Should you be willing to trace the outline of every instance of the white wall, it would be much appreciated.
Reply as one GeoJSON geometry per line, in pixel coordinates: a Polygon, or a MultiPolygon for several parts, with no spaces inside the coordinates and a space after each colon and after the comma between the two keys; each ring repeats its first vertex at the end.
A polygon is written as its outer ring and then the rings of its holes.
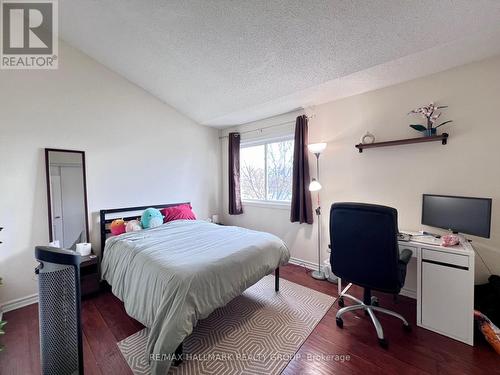
{"type": "MultiPolygon", "coordinates": [[[[500,175],[499,171],[500,155],[500,123],[500,56],[390,87],[314,107],[315,118],[310,121],[309,134],[311,143],[322,141],[328,142],[327,149],[321,157],[321,182],[324,188],[321,192],[323,210],[322,223],[323,233],[328,233],[328,213],[330,205],[337,201],[358,201],[376,203],[397,207],[399,213],[399,225],[401,229],[421,230],[421,195],[425,193],[488,197],[493,198],[492,239],[473,238],[473,243],[494,273],[500,273],[500,175]],[[444,120],[453,119],[454,123],[445,129],[450,135],[449,143],[445,147],[438,143],[418,144],[367,150],[360,155],[354,147],[368,129],[381,141],[419,136],[407,124],[416,123],[417,118],[407,116],[406,112],[431,101],[450,106],[442,116],[444,120]]],[[[243,216],[227,216],[227,143],[222,141],[223,193],[224,219],[226,223],[272,232],[285,240],[291,249],[293,257],[312,262],[316,261],[316,227],[289,223],[289,210],[245,206],[243,216]]],[[[476,281],[484,281],[487,275],[481,260],[477,258],[476,281]]],[[[323,236],[323,260],[327,257],[328,235],[323,236]]],[[[241,130],[261,127],[260,122],[235,128],[241,130]]],[[[315,165],[311,162],[311,177],[315,176],[315,165]]]]}
{"type": "Polygon", "coordinates": [[[108,208],[190,201],[199,217],[205,218],[218,211],[220,190],[220,161],[218,131],[198,125],[170,107],[73,48],[61,42],[59,69],[55,71],[0,71],[0,226],[6,227],[0,234],[0,273],[5,285],[0,288],[0,304],[36,293],[37,286],[34,276],[34,246],[48,243],[48,227],[45,170],[43,150],[47,147],[82,150],[86,152],[88,198],[91,238],[95,249],[99,249],[98,210],[108,208]]]}

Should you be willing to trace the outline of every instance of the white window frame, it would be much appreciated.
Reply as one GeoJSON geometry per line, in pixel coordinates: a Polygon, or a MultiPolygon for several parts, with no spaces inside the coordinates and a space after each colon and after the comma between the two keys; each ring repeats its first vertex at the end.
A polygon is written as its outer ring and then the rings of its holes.
{"type": "MultiPolygon", "coordinates": [[[[268,177],[267,172],[267,145],[273,143],[285,141],[294,140],[294,134],[288,134],[283,136],[269,137],[246,140],[242,140],[240,145],[240,149],[257,146],[264,145],[264,164],[265,176],[264,180],[266,196],[267,196],[268,177]]],[[[265,207],[269,208],[288,209],[288,211],[291,207],[291,201],[282,201],[254,199],[246,199],[242,197],[242,204],[248,206],[265,207]]]]}

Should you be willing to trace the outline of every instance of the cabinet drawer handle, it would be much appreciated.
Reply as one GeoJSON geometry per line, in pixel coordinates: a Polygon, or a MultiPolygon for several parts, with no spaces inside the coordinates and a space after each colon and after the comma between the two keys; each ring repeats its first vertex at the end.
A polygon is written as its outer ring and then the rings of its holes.
{"type": "Polygon", "coordinates": [[[425,259],[423,259],[422,262],[434,264],[443,266],[448,267],[464,270],[469,270],[469,268],[464,266],[456,265],[442,262],[425,259]]]}

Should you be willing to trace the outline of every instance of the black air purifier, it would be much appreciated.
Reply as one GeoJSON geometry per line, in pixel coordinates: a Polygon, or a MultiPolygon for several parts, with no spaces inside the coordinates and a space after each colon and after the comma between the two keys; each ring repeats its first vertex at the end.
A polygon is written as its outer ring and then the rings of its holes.
{"type": "Polygon", "coordinates": [[[34,272],[38,274],[39,294],[39,313],[41,371],[43,375],[58,375],[83,374],[83,364],[82,341],[80,309],[80,255],[76,252],[57,248],[38,246],[35,250],[35,258],[39,263],[34,272]]]}

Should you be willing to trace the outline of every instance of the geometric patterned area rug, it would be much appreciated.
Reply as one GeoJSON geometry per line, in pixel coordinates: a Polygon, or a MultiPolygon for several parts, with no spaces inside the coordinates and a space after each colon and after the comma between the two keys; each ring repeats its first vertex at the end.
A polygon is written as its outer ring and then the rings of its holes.
{"type": "MultiPolygon", "coordinates": [[[[335,301],[335,298],[280,278],[280,290],[277,294],[274,290],[274,276],[268,275],[223,307],[216,310],[207,318],[198,322],[191,335],[185,339],[183,346],[184,360],[178,367],[171,366],[168,374],[279,374],[293,357],[300,347],[335,301]]],[[[145,355],[148,332],[146,328],[117,343],[120,350],[134,374],[150,374],[149,365],[145,355]]]]}

